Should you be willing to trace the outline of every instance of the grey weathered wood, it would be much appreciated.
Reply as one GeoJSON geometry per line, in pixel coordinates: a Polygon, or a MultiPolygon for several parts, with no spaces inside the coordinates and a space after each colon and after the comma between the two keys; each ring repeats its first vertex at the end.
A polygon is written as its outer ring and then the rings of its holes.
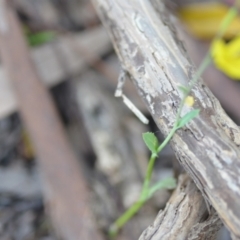
{"type": "MultiPolygon", "coordinates": [[[[124,68],[128,71],[155,121],[163,133],[167,135],[173,125],[182,94],[178,88],[179,84],[186,85],[193,76],[195,71],[182,46],[174,34],[174,30],[168,22],[168,13],[160,0],[157,12],[149,0],[117,0],[113,1],[103,0],[93,0],[101,18],[111,36],[117,53],[124,68]]],[[[214,207],[235,238],[240,238],[240,165],[239,159],[240,155],[240,130],[225,113],[217,100],[200,79],[192,91],[195,101],[194,107],[201,109],[200,116],[175,134],[171,143],[180,162],[188,172],[204,195],[214,207]]],[[[185,107],[184,112],[190,110],[185,107]]]]}
{"type": "Polygon", "coordinates": [[[160,211],[153,224],[146,229],[142,234],[138,240],[180,240],[184,239],[193,240],[215,240],[218,232],[222,224],[216,213],[214,209],[208,218],[206,218],[207,214],[207,208],[204,199],[199,191],[198,192],[196,186],[193,182],[187,175],[182,175],[179,179],[178,185],[168,203],[163,211],[160,211]]]}
{"type": "MultiPolygon", "coordinates": [[[[83,48],[86,52],[93,53],[97,55],[101,55],[107,52],[112,48],[109,37],[103,27],[99,27],[79,34],[68,36],[59,37],[56,41],[35,48],[30,51],[35,64],[37,72],[41,80],[48,86],[53,86],[61,82],[70,76],[79,74],[86,66],[86,56],[81,56],[80,51],[76,53],[76,47],[83,48]],[[72,46],[72,41],[76,42],[75,46],[72,46]]],[[[17,102],[11,88],[11,86],[2,66],[0,64],[0,119],[17,110],[17,102]]]]}

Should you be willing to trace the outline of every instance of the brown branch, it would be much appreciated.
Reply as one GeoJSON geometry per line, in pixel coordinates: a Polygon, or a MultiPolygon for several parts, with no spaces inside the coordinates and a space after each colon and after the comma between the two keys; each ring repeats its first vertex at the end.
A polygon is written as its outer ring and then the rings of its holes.
{"type": "MultiPolygon", "coordinates": [[[[130,74],[139,92],[161,131],[167,135],[173,125],[182,94],[178,87],[180,84],[186,86],[195,73],[194,69],[186,54],[184,49],[174,34],[174,29],[169,21],[169,14],[164,7],[162,2],[158,0],[158,13],[149,0],[117,0],[113,1],[101,0],[94,0],[95,5],[105,26],[112,38],[116,51],[122,63],[123,68],[130,74]]],[[[224,112],[218,101],[200,79],[192,91],[195,101],[194,107],[201,109],[200,116],[175,134],[171,143],[180,162],[188,172],[204,195],[214,207],[232,234],[235,238],[240,238],[240,181],[239,177],[240,171],[240,133],[239,129],[224,112]]]]}
{"type": "Polygon", "coordinates": [[[12,82],[18,101],[20,110],[23,118],[28,128],[34,143],[39,161],[40,168],[44,185],[45,200],[48,206],[55,227],[58,231],[62,238],[74,240],[101,239],[95,227],[89,207],[88,202],[88,193],[84,179],[79,170],[79,166],[75,157],[66,139],[63,128],[59,120],[51,98],[39,80],[30,57],[28,51],[20,26],[13,10],[7,0],[0,0],[0,50],[2,62],[12,82]]]}

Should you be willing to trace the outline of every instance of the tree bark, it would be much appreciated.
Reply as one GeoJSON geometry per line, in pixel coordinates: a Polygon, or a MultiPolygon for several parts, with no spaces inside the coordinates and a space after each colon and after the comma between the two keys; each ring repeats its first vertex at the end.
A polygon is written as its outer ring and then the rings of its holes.
{"type": "MultiPolygon", "coordinates": [[[[147,0],[93,0],[100,17],[111,37],[116,51],[121,61],[123,68],[129,73],[139,92],[160,130],[167,135],[174,123],[179,104],[183,95],[179,89],[179,85],[187,85],[195,73],[195,69],[187,56],[182,44],[178,39],[169,20],[169,13],[160,0],[158,3],[147,0]]],[[[240,152],[240,130],[225,113],[217,100],[200,79],[191,92],[195,100],[194,108],[200,108],[200,115],[185,127],[175,134],[171,142],[174,150],[179,161],[190,175],[207,200],[211,203],[234,237],[240,239],[240,177],[240,164],[239,160],[240,152]]],[[[189,110],[185,108],[183,113],[189,110]]]]}
{"type": "Polygon", "coordinates": [[[163,211],[160,211],[153,224],[146,229],[142,234],[139,240],[172,240],[180,239],[197,240],[215,240],[218,232],[222,225],[222,223],[214,209],[212,209],[211,213],[208,215],[206,204],[200,192],[196,187],[193,181],[185,174],[180,176],[178,185],[163,211]]]}

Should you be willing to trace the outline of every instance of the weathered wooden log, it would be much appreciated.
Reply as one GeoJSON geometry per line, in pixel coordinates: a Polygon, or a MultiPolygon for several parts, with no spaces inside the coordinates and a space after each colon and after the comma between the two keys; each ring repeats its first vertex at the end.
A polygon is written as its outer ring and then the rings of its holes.
{"type": "Polygon", "coordinates": [[[75,240],[102,239],[95,226],[88,199],[88,191],[86,187],[86,183],[80,171],[80,167],[64,133],[63,127],[59,120],[54,106],[50,96],[37,76],[32,60],[29,55],[28,49],[23,34],[22,36],[21,28],[13,9],[8,0],[0,0],[0,50],[2,62],[11,81],[17,97],[21,114],[32,138],[38,158],[38,162],[40,167],[44,189],[44,195],[47,206],[53,221],[54,226],[61,238],[75,240]]]}
{"type": "Polygon", "coordinates": [[[160,211],[153,224],[146,229],[142,234],[139,240],[174,240],[178,239],[199,240],[215,240],[219,229],[221,228],[222,224],[221,220],[218,217],[214,209],[208,217],[208,212],[205,201],[201,194],[197,189],[193,181],[186,175],[181,175],[179,179],[178,185],[163,211],[160,211]]]}
{"type": "MultiPolygon", "coordinates": [[[[147,0],[117,0],[113,1],[101,0],[93,0],[98,12],[110,35],[123,67],[130,75],[155,121],[163,133],[167,135],[174,123],[178,107],[183,94],[179,89],[179,85],[187,85],[195,73],[195,69],[186,55],[185,51],[177,37],[169,19],[169,13],[164,7],[162,1],[155,2],[147,0]]],[[[240,164],[239,160],[240,154],[240,130],[225,113],[217,100],[200,79],[191,91],[195,101],[194,107],[200,109],[200,116],[175,134],[171,142],[177,157],[204,195],[213,206],[234,237],[240,238],[240,177],[240,164]]],[[[183,109],[185,114],[187,109],[183,109]]]]}

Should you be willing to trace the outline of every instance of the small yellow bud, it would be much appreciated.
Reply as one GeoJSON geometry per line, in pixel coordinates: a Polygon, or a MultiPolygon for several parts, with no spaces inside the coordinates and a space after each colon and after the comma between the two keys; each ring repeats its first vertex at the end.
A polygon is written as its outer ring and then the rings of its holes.
{"type": "Polygon", "coordinates": [[[191,96],[187,96],[185,100],[185,104],[190,107],[193,106],[194,102],[194,98],[191,96]]]}

